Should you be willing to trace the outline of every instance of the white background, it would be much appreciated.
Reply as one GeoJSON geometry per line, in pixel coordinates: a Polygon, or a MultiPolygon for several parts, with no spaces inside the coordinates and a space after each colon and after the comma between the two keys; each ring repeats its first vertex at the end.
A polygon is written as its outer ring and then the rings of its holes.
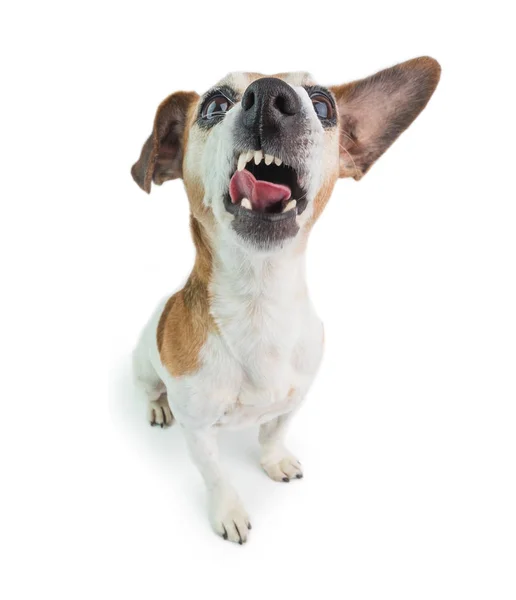
{"type": "Polygon", "coordinates": [[[0,39],[2,55],[1,165],[2,347],[0,590],[2,598],[208,598],[487,599],[515,599],[516,259],[514,165],[515,122],[513,22],[505,2],[325,2],[156,3],[148,2],[21,2],[2,9],[0,39]],[[201,478],[190,463],[179,429],[152,430],[130,392],[128,358],[140,329],[159,299],[180,286],[192,265],[193,253],[188,231],[188,204],[179,180],[143,194],[128,173],[150,131],[157,103],[176,89],[204,91],[230,70],[310,70],[322,84],[341,83],[425,53],[440,60],[443,70],[441,82],[427,109],[360,183],[343,179],[312,236],[307,257],[312,298],[326,326],[327,351],[318,379],[290,434],[290,445],[304,463],[305,479],[288,485],[271,482],[259,469],[255,430],[222,435],[223,458],[252,517],[253,535],[245,547],[224,543],[209,530],[201,478]]]}

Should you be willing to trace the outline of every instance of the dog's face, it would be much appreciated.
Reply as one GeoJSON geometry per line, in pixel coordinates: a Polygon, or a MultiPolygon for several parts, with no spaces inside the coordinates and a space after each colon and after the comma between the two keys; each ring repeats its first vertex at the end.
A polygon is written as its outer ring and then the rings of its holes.
{"type": "Polygon", "coordinates": [[[183,172],[185,181],[201,179],[204,191],[204,201],[211,209],[219,226],[237,241],[255,248],[278,248],[297,235],[314,213],[314,200],[324,181],[335,179],[338,172],[338,136],[335,100],[330,90],[316,87],[307,74],[289,74],[271,77],[240,73],[229,75],[199,99],[190,131],[183,172]]]}
{"type": "Polygon", "coordinates": [[[251,251],[278,250],[308,231],[325,206],[337,178],[349,176],[359,179],[423,109],[436,87],[440,73],[439,65],[431,58],[419,58],[393,67],[364,80],[328,88],[317,85],[307,73],[288,73],[270,77],[252,73],[232,73],[200,97],[195,92],[179,92],[166,99],[158,108],[153,133],[144,145],[140,159],[133,167],[133,177],[143,189],[150,192],[151,180],[158,184],[182,176],[188,193],[193,216],[202,223],[210,236],[228,236],[251,251]]]}

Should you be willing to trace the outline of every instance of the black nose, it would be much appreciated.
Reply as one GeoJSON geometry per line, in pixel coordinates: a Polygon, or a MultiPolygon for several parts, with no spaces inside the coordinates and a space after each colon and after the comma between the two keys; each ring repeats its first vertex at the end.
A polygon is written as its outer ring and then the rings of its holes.
{"type": "Polygon", "coordinates": [[[298,121],[297,117],[301,110],[301,103],[298,95],[288,84],[278,78],[261,78],[252,83],[246,90],[241,101],[244,126],[255,135],[259,136],[276,133],[288,128],[298,121]]]}

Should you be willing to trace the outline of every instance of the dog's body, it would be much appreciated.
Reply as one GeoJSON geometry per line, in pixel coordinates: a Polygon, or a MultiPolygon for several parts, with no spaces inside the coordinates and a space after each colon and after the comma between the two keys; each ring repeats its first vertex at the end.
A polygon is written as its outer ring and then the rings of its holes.
{"type": "MultiPolygon", "coordinates": [[[[304,280],[304,254],[291,255],[273,258],[263,257],[245,261],[245,257],[229,257],[224,269],[214,274],[211,286],[213,297],[228,299],[226,304],[213,302],[211,309],[218,330],[209,333],[199,352],[198,365],[194,373],[174,377],[161,360],[157,333],[167,302],[161,303],[146,328],[135,353],[135,367],[140,380],[150,383],[149,392],[154,391],[157,396],[166,391],[175,418],[186,426],[212,426],[236,428],[263,423],[294,409],[305,395],[315,375],[322,355],[323,339],[323,327],[310,302],[304,280]],[[245,279],[239,275],[245,268],[245,279]]],[[[155,417],[160,424],[163,416],[158,410],[155,417]]]]}
{"type": "Polygon", "coordinates": [[[268,78],[255,74],[231,74],[201,99],[195,94],[182,92],[170,96],[158,109],[154,130],[133,170],[134,179],[148,192],[152,184],[181,176],[184,180],[191,207],[191,228],[197,254],[194,269],[184,288],[159,306],[143,333],[133,356],[136,384],[148,400],[150,424],[170,425],[174,417],[182,426],[193,458],[204,478],[210,495],[210,518],[215,531],[233,541],[246,542],[251,524],[238,496],[218,464],[216,437],[219,428],[260,424],[261,465],[270,477],[279,482],[303,477],[299,461],[284,447],[287,424],[307,393],[321,361],[324,339],[323,327],[309,299],[305,278],[305,250],[308,233],[321,213],[339,176],[361,177],[390,144],[418,115],[436,87],[440,69],[434,60],[423,57],[385,71],[369,79],[328,90],[315,85],[307,74],[295,73],[268,78]]]}

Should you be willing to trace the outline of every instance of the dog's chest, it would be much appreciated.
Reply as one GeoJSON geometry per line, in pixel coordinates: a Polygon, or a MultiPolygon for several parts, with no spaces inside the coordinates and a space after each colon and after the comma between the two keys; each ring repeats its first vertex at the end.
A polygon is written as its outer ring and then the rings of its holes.
{"type": "Polygon", "coordinates": [[[215,278],[212,288],[212,314],[217,324],[219,332],[236,366],[236,387],[234,396],[227,400],[223,417],[218,421],[222,425],[236,426],[262,422],[293,409],[302,398],[317,369],[322,347],[321,326],[311,307],[303,281],[294,273],[265,266],[260,272],[245,273],[238,279],[227,277],[215,278]]]}

